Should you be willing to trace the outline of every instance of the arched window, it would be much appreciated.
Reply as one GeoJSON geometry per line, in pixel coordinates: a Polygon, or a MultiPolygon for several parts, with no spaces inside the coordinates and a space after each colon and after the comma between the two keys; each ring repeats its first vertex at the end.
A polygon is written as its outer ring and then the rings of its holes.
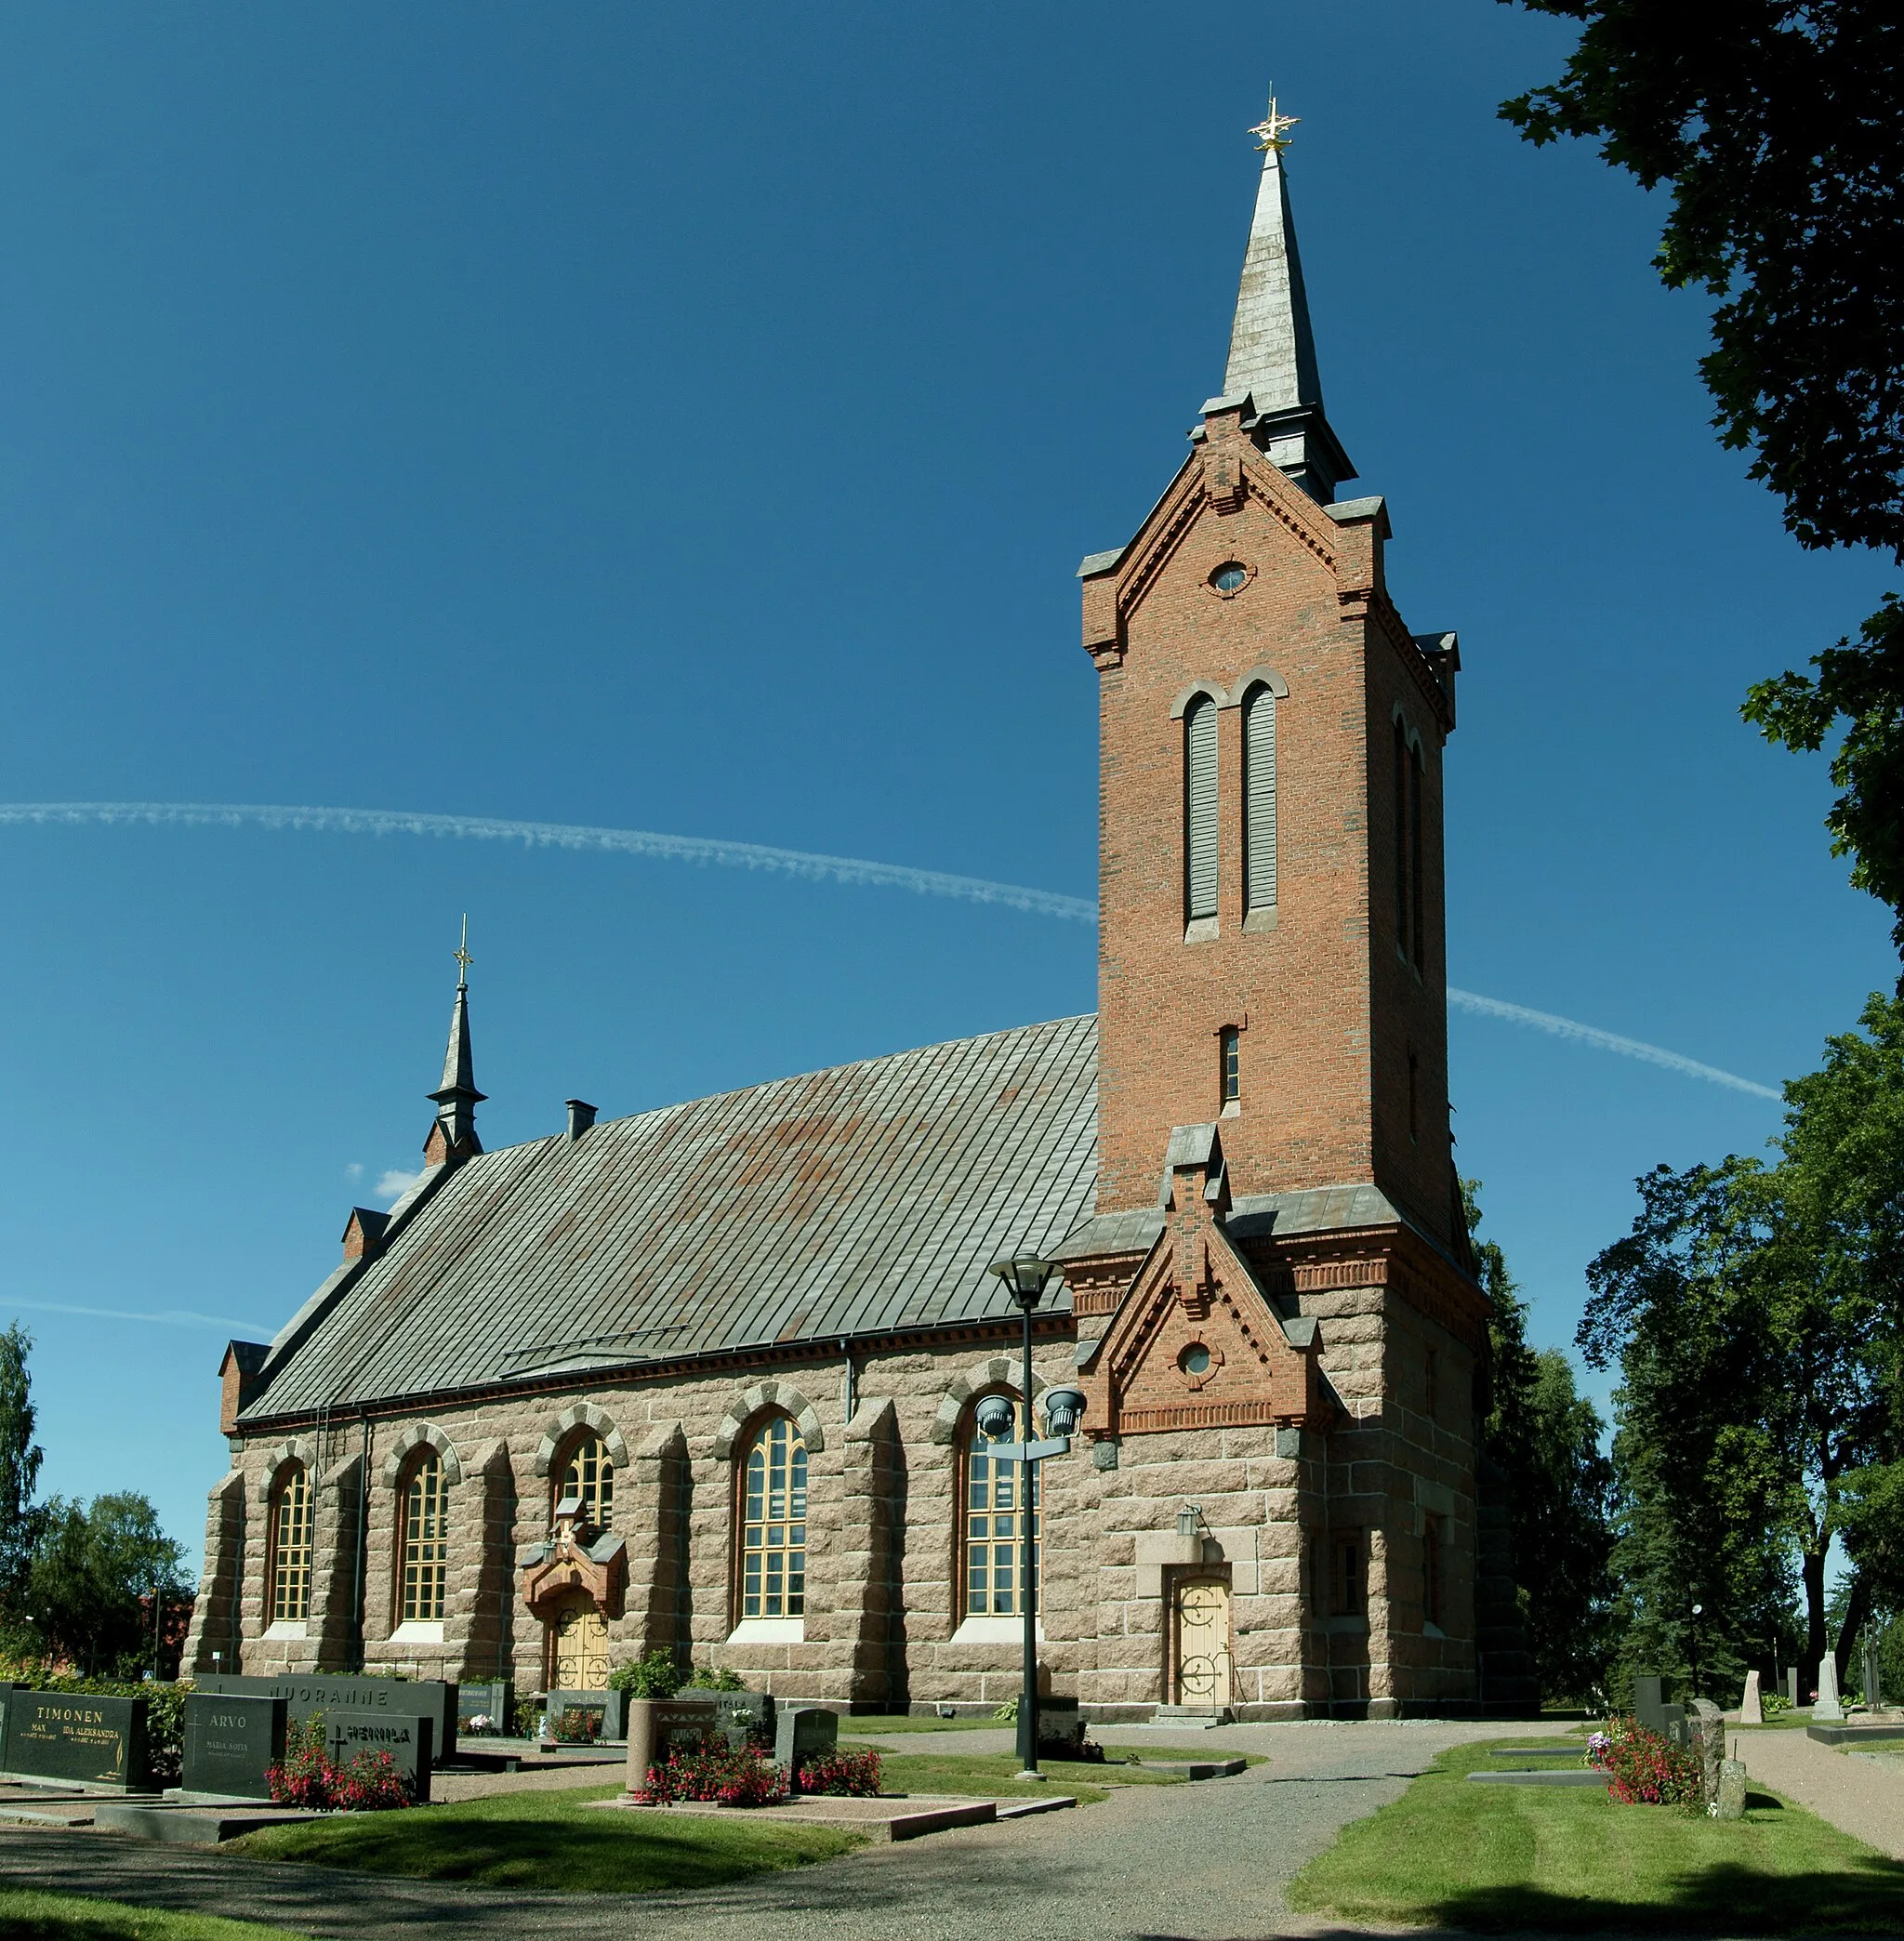
{"type": "Polygon", "coordinates": [[[1442,1574],[1441,1541],[1438,1520],[1431,1516],[1425,1520],[1423,1532],[1424,1616],[1426,1622],[1438,1628],[1442,1620],[1442,1574]]]}
{"type": "Polygon", "coordinates": [[[300,1622],[309,1618],[311,1560],[311,1510],[308,1474],[302,1464],[293,1463],[282,1472],[274,1492],[271,1518],[271,1621],[300,1622]]]}
{"type": "Polygon", "coordinates": [[[580,1499],[583,1521],[605,1529],[613,1527],[614,1465],[605,1446],[599,1436],[588,1433],[573,1444],[558,1471],[556,1503],[571,1498],[580,1499]]]}
{"type": "Polygon", "coordinates": [[[803,1617],[806,1537],[807,1451],[797,1426],[784,1415],[773,1415],[761,1424],[747,1450],[741,1481],[743,1538],[740,1600],[742,1619],[803,1617]]]}
{"type": "Polygon", "coordinates": [[[447,1528],[448,1493],[440,1454],[429,1447],[413,1468],[403,1495],[400,1525],[402,1544],[400,1580],[402,1588],[401,1622],[441,1620],[444,1614],[447,1569],[447,1528]]]}
{"type": "MultiPolygon", "coordinates": [[[[974,1414],[968,1413],[964,1452],[963,1582],[966,1618],[1023,1616],[1023,1529],[1020,1517],[1021,1465],[988,1454],[992,1442],[1012,1440],[1012,1433],[988,1439],[980,1429],[974,1414]]],[[[1032,1536],[1038,1584],[1042,1580],[1038,1488],[1034,1471],[1032,1536]]]]}
{"type": "Polygon", "coordinates": [[[1246,696],[1243,706],[1244,787],[1244,855],[1246,911],[1272,910],[1276,904],[1277,846],[1276,831],[1276,696],[1267,685],[1257,685],[1246,696]]]}
{"type": "Polygon", "coordinates": [[[1423,877],[1423,763],[1420,741],[1407,732],[1398,715],[1394,723],[1395,867],[1398,947],[1402,956],[1419,970],[1423,964],[1425,940],[1425,904],[1423,877]]]}
{"type": "Polygon", "coordinates": [[[1184,752],[1185,921],[1216,918],[1218,907],[1217,705],[1210,695],[1198,693],[1190,703],[1183,713],[1184,752]]]}

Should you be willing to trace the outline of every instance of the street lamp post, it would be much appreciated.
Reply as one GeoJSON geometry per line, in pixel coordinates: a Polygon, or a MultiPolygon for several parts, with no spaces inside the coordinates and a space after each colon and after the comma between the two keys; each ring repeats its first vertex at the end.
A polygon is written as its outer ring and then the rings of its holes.
{"type": "MultiPolygon", "coordinates": [[[[1023,1324],[1023,1435],[1020,1443],[992,1447],[993,1459],[1017,1461],[1020,1471],[1021,1567],[1020,1576],[1024,1659],[1017,1724],[1017,1745],[1022,1778],[1038,1779],[1038,1725],[1037,1576],[1038,1464],[1048,1457],[1068,1453],[1071,1434],[1083,1412],[1085,1396],[1073,1387],[1049,1391],[1044,1402],[1049,1438],[1037,1440],[1033,1409],[1032,1315],[1055,1270],[1050,1261],[1027,1254],[994,1262],[990,1271],[1003,1282],[1021,1313],[1023,1324]]],[[[979,1406],[979,1426],[989,1435],[1009,1432],[1012,1413],[1008,1397],[993,1395],[979,1406]]]]}

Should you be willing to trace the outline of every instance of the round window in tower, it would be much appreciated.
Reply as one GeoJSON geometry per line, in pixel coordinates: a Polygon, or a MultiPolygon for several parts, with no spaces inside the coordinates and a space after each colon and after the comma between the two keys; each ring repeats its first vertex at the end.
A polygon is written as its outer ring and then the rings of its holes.
{"type": "Polygon", "coordinates": [[[1232,561],[1218,566],[1210,576],[1210,585],[1220,595],[1226,598],[1234,596],[1247,585],[1251,575],[1249,568],[1240,562],[1232,561]]]}

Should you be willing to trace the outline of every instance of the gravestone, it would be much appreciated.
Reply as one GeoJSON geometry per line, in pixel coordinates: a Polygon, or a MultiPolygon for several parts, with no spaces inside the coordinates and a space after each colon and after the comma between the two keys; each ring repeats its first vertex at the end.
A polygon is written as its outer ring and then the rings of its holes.
{"type": "Polygon", "coordinates": [[[147,1701],[85,1694],[52,1693],[17,1687],[6,1696],[5,1748],[0,1768],[13,1774],[120,1790],[144,1789],[150,1783],[146,1722],[147,1701]]]}
{"type": "Polygon", "coordinates": [[[1796,1666],[1787,1668],[1785,1678],[1785,1695],[1790,1706],[1795,1708],[1800,1704],[1799,1684],[1799,1671],[1796,1666]]]}
{"type": "Polygon", "coordinates": [[[1878,1644],[1875,1634],[1867,1634],[1863,1648],[1863,1693],[1865,1705],[1874,1712],[1882,1704],[1881,1675],[1878,1644]]]}
{"type": "Polygon", "coordinates": [[[363,1754],[389,1753],[417,1803],[429,1802],[433,1722],[430,1717],[327,1707],[324,1711],[324,1726],[327,1754],[335,1765],[345,1766],[363,1754]]]}
{"type": "Polygon", "coordinates": [[[1742,1762],[1728,1758],[1720,1763],[1717,1795],[1712,1816],[1721,1820],[1737,1820],[1742,1818],[1745,1806],[1746,1784],[1746,1769],[1742,1762]]]}
{"type": "Polygon", "coordinates": [[[555,1724],[564,1711],[591,1712],[600,1716],[602,1723],[597,1737],[603,1740],[620,1740],[626,1736],[626,1694],[609,1689],[556,1689],[546,1694],[546,1705],[549,1736],[553,1737],[555,1724]]]}
{"type": "Polygon", "coordinates": [[[632,1794],[645,1789],[649,1768],[665,1763],[669,1746],[678,1742],[693,1743],[718,1727],[718,1718],[713,1695],[681,1695],[667,1699],[631,1699],[627,1706],[627,1790],[632,1794]]]}
{"type": "Polygon", "coordinates": [[[457,1723],[459,1731],[469,1729],[475,1719],[483,1718],[490,1722],[486,1727],[475,1728],[481,1732],[507,1735],[513,1731],[515,1690],[513,1681],[503,1680],[481,1684],[460,1683],[457,1687],[457,1723]]]}
{"type": "Polygon", "coordinates": [[[1634,1679],[1633,1715],[1638,1725],[1683,1744],[1686,1742],[1686,1709],[1678,1703],[1669,1704],[1662,1700],[1662,1681],[1657,1674],[1639,1674],[1634,1679]]]}
{"type": "Polygon", "coordinates": [[[1075,1698],[1065,1699],[1044,1696],[1039,1698],[1038,1715],[1038,1743],[1041,1751],[1051,1748],[1051,1756],[1069,1756],[1075,1754],[1084,1736],[1085,1722],[1075,1698]]]}
{"type": "Polygon", "coordinates": [[[232,1674],[216,1674],[195,1677],[195,1689],[205,1692],[285,1697],[291,1726],[298,1727],[313,1712],[337,1709],[381,1712],[393,1717],[428,1717],[432,1723],[431,1742],[434,1761],[438,1765],[455,1757],[459,1691],[456,1683],[312,1673],[267,1678],[232,1674]]]}
{"type": "Polygon", "coordinates": [[[1701,1697],[1692,1704],[1693,1742],[1701,1761],[1701,1801],[1709,1810],[1717,1802],[1721,1764],[1725,1756],[1724,1736],[1725,1724],[1723,1714],[1712,1701],[1701,1697]]]}
{"type": "Polygon", "coordinates": [[[774,1742],[775,1728],[775,1702],[769,1693],[744,1692],[713,1692],[711,1696],[720,1725],[731,1744],[737,1747],[754,1740],[769,1746],[774,1742]]]}
{"type": "Polygon", "coordinates": [[[1762,1725],[1764,1721],[1760,1674],[1756,1669],[1747,1671],[1740,1709],[1740,1724],[1745,1725],[1762,1725]]]}
{"type": "Polygon", "coordinates": [[[1812,1706],[1811,1717],[1816,1722],[1843,1721],[1844,1714],[1839,1694],[1834,1654],[1827,1651],[1820,1659],[1818,1677],[1818,1697],[1812,1706]]]}
{"type": "Polygon", "coordinates": [[[181,1788],[186,1792],[209,1794],[230,1799],[255,1801],[270,1798],[267,1768],[283,1763],[285,1750],[288,1706],[283,1697],[192,1693],[185,1697],[181,1788]]]}
{"type": "Polygon", "coordinates": [[[820,1707],[795,1705],[780,1708],[777,1714],[774,1752],[775,1763],[787,1768],[790,1790],[797,1793],[800,1765],[814,1758],[830,1754],[837,1749],[839,1719],[837,1712],[820,1707]]]}

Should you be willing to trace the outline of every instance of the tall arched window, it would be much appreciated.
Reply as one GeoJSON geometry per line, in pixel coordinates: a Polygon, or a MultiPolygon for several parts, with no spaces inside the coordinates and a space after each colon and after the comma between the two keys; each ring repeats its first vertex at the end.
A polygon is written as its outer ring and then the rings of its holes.
{"type": "MultiPolygon", "coordinates": [[[[964,1449],[963,1543],[965,1617],[1023,1617],[1022,1550],[1024,1532],[1020,1516],[1021,1466],[988,1454],[992,1442],[1012,1440],[1010,1435],[987,1439],[979,1428],[974,1415],[968,1414],[964,1449]]],[[[1037,1484],[1034,1471],[1032,1537],[1038,1584],[1043,1581],[1037,1484]]]]}
{"type": "Polygon", "coordinates": [[[605,1529],[613,1525],[614,1465],[602,1440],[590,1433],[574,1444],[560,1468],[556,1495],[557,1503],[571,1498],[580,1499],[583,1521],[605,1529]]]}
{"type": "Polygon", "coordinates": [[[271,1521],[271,1621],[302,1622],[309,1616],[312,1546],[311,1505],[308,1473],[302,1464],[293,1463],[283,1472],[274,1490],[271,1521]]]}
{"type": "Polygon", "coordinates": [[[403,1622],[441,1620],[444,1614],[447,1569],[447,1527],[448,1496],[441,1458],[434,1449],[427,1449],[411,1472],[403,1498],[401,1573],[403,1622]]]}
{"type": "Polygon", "coordinates": [[[806,1537],[807,1451],[797,1426],[784,1415],[774,1415],[762,1423],[747,1450],[741,1481],[743,1538],[740,1604],[742,1619],[803,1617],[806,1537]]]}
{"type": "Polygon", "coordinates": [[[1185,921],[1216,918],[1218,907],[1217,705],[1208,694],[1198,694],[1190,702],[1183,714],[1184,751],[1185,921]]]}
{"type": "Polygon", "coordinates": [[[1247,695],[1243,704],[1245,900],[1247,912],[1274,909],[1277,899],[1276,695],[1267,685],[1257,685],[1247,695]]]}
{"type": "Polygon", "coordinates": [[[1423,763],[1420,741],[1407,732],[1398,715],[1394,723],[1395,865],[1398,948],[1405,958],[1420,970],[1424,960],[1425,919],[1423,835],[1423,763]]]}

